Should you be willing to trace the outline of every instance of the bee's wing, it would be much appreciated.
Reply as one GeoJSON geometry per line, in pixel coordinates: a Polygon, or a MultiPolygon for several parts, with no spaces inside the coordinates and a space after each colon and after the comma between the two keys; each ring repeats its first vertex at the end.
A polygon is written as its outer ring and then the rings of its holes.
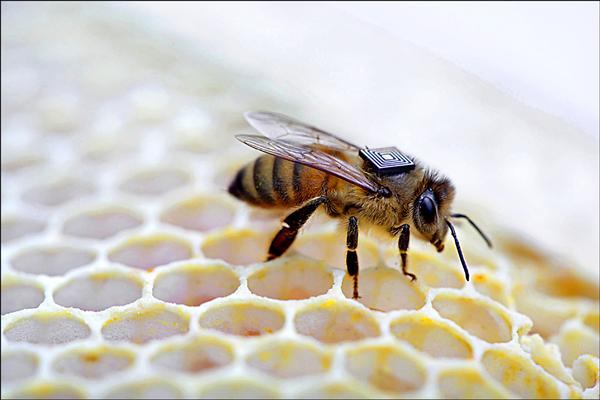
{"type": "Polygon", "coordinates": [[[332,134],[281,114],[269,112],[262,112],[246,112],[244,115],[248,123],[255,129],[269,138],[276,140],[284,140],[287,142],[303,145],[317,144],[341,150],[352,150],[357,151],[361,149],[353,144],[332,134]]]}
{"type": "Polygon", "coordinates": [[[263,136],[253,135],[237,135],[236,138],[245,144],[256,149],[271,155],[295,162],[320,170],[333,175],[350,183],[372,192],[376,192],[380,188],[361,171],[348,163],[329,154],[314,148],[298,145],[281,140],[274,140],[263,136]]]}

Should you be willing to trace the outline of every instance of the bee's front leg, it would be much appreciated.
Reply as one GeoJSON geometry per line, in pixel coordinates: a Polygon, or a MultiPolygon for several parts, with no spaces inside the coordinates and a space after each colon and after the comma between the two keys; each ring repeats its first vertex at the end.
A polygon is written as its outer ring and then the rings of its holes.
{"type": "Polygon", "coordinates": [[[407,250],[409,246],[410,232],[410,226],[407,224],[403,224],[400,228],[400,233],[398,245],[401,258],[402,271],[404,275],[411,277],[411,281],[415,281],[417,276],[407,271],[407,250]]]}
{"type": "Polygon", "coordinates": [[[267,261],[272,260],[282,255],[291,245],[294,241],[299,230],[307,221],[320,205],[326,202],[327,198],[324,196],[319,196],[308,201],[299,208],[287,216],[283,222],[283,226],[273,239],[269,247],[267,261]]]}
{"type": "Polygon", "coordinates": [[[357,217],[351,216],[348,221],[347,240],[346,264],[348,273],[353,279],[353,299],[357,300],[360,297],[358,293],[358,282],[359,264],[356,250],[358,243],[358,226],[357,217]]]}

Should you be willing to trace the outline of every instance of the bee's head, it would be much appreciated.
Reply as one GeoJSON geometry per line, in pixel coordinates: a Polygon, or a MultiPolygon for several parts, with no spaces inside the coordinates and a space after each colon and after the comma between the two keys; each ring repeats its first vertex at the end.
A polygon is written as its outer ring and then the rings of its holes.
{"type": "Polygon", "coordinates": [[[450,215],[451,204],[454,197],[455,190],[452,184],[449,180],[434,173],[426,173],[418,190],[416,199],[413,205],[413,219],[415,227],[424,238],[434,245],[438,251],[444,250],[444,239],[448,231],[448,226],[446,222],[450,215]]]}

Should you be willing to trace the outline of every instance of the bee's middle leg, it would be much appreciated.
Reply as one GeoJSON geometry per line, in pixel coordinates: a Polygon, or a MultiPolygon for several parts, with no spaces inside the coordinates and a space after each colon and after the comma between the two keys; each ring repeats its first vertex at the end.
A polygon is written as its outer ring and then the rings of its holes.
{"type": "Polygon", "coordinates": [[[273,239],[269,247],[267,261],[277,258],[286,252],[294,241],[300,228],[303,226],[320,205],[326,202],[327,198],[324,196],[319,196],[308,201],[299,208],[287,216],[283,222],[283,226],[273,239]]]}
{"type": "Polygon", "coordinates": [[[358,223],[356,217],[352,216],[348,219],[347,241],[346,264],[348,273],[353,279],[353,299],[356,300],[360,297],[358,293],[358,282],[359,264],[356,250],[358,243],[358,223]]]}
{"type": "Polygon", "coordinates": [[[400,253],[402,270],[403,274],[410,277],[411,281],[415,281],[417,276],[407,271],[407,250],[409,246],[410,232],[410,226],[407,224],[403,224],[400,228],[400,233],[398,245],[400,253]]]}

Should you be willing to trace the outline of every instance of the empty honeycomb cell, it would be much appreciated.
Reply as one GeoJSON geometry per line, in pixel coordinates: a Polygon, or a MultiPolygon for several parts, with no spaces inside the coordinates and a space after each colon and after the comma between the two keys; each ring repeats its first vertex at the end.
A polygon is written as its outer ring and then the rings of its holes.
{"type": "Polygon", "coordinates": [[[362,399],[373,398],[372,394],[368,393],[363,390],[356,387],[357,386],[355,382],[347,381],[349,382],[339,382],[314,385],[302,391],[295,397],[305,399],[362,399]]]}
{"type": "Polygon", "coordinates": [[[380,335],[380,329],[378,323],[368,312],[363,309],[353,305],[349,302],[330,299],[303,308],[296,315],[294,321],[295,327],[297,332],[303,335],[310,336],[324,343],[333,344],[348,341],[355,341],[371,337],[375,337],[380,335]]]}
{"type": "Polygon", "coordinates": [[[586,354],[596,357],[600,357],[600,339],[598,334],[588,329],[581,329],[577,327],[573,327],[569,326],[562,329],[558,337],[553,339],[558,345],[561,351],[562,359],[566,366],[571,366],[574,361],[580,356],[586,354]]]}
{"type": "Polygon", "coordinates": [[[79,349],[67,351],[56,357],[52,364],[52,369],[60,374],[75,376],[90,379],[101,379],[128,369],[134,364],[135,356],[131,351],[105,346],[101,346],[96,348],[79,349]]]}
{"type": "Polygon", "coordinates": [[[132,274],[128,274],[105,272],[98,272],[87,275],[71,279],[65,284],[57,288],[53,296],[55,302],[65,307],[74,307],[86,311],[101,311],[113,306],[118,306],[128,304],[138,299],[142,296],[143,282],[132,274]]]}
{"type": "MultiPolygon", "coordinates": [[[[249,215],[249,223],[253,229],[265,232],[274,233],[281,228],[282,221],[285,216],[285,211],[259,208],[251,208],[249,215]]],[[[303,228],[304,233],[306,230],[306,224],[303,228]]],[[[308,221],[312,221],[313,217],[308,221]]]]}
{"type": "Polygon", "coordinates": [[[275,261],[255,272],[248,279],[248,287],[251,292],[260,296],[281,300],[293,300],[304,299],[325,294],[333,286],[333,277],[330,271],[327,270],[324,263],[320,263],[307,259],[296,257],[290,258],[286,257],[275,261]]]}
{"type": "Polygon", "coordinates": [[[106,239],[115,235],[122,231],[140,226],[144,221],[129,210],[117,206],[112,208],[101,208],[96,210],[88,211],[72,216],[65,221],[63,227],[63,233],[70,236],[94,239],[106,239]]]}
{"type": "Polygon", "coordinates": [[[36,308],[44,301],[44,290],[36,284],[16,281],[10,282],[3,277],[1,289],[1,315],[29,308],[36,308]]]}
{"type": "Polygon", "coordinates": [[[533,398],[554,399],[559,398],[559,393],[557,385],[553,379],[535,366],[531,360],[523,355],[507,349],[489,349],[483,355],[481,361],[487,371],[495,380],[515,394],[524,398],[533,398]]]}
{"type": "Polygon", "coordinates": [[[263,384],[246,379],[240,378],[237,379],[233,378],[231,379],[223,380],[207,385],[199,390],[199,398],[210,399],[274,399],[282,397],[277,391],[263,384]]]}
{"type": "MultiPolygon", "coordinates": [[[[464,275],[460,265],[441,259],[436,254],[429,254],[416,251],[411,251],[408,255],[408,271],[416,275],[418,280],[426,284],[427,286],[436,288],[440,287],[457,288],[462,288],[465,282],[464,275]]],[[[384,255],[386,264],[400,269],[400,255],[397,246],[386,248],[384,255]]]]}
{"type": "MultiPolygon", "coordinates": [[[[299,253],[312,258],[322,261],[331,266],[342,269],[346,269],[346,234],[341,231],[336,232],[314,233],[309,232],[299,237],[293,247],[299,253]]],[[[377,265],[380,259],[379,254],[379,249],[373,240],[364,236],[360,236],[357,251],[360,266],[361,270],[377,265]]]]}
{"type": "Polygon", "coordinates": [[[172,383],[162,378],[150,378],[139,381],[117,385],[106,393],[105,398],[116,399],[177,399],[185,397],[184,395],[180,388],[179,388],[172,383]]]}
{"type": "Polygon", "coordinates": [[[594,387],[598,384],[600,369],[599,358],[588,355],[583,355],[578,357],[573,364],[572,371],[574,377],[584,390],[594,387]]]}
{"type": "Polygon", "coordinates": [[[34,344],[55,345],[71,342],[77,340],[86,338],[90,336],[91,331],[85,322],[65,312],[45,312],[35,314],[34,316],[18,319],[10,323],[4,330],[4,334],[7,340],[13,342],[26,342],[34,344]]]}
{"type": "Polygon", "coordinates": [[[521,284],[516,284],[513,288],[513,296],[516,307],[519,312],[528,316],[532,319],[533,323],[532,333],[539,333],[542,337],[547,338],[557,334],[563,324],[568,320],[576,316],[579,308],[577,303],[570,300],[566,300],[548,296],[540,293],[533,287],[521,284]]]}
{"type": "Polygon", "coordinates": [[[1,373],[0,375],[2,384],[5,384],[26,379],[35,375],[38,369],[39,360],[37,354],[27,351],[22,350],[20,351],[11,351],[6,353],[2,353],[0,367],[1,365],[1,373]]]}
{"type": "Polygon", "coordinates": [[[410,314],[397,319],[392,322],[390,328],[391,333],[400,340],[406,341],[419,350],[424,352],[434,357],[461,358],[473,358],[473,350],[468,338],[446,323],[440,321],[423,314],[410,314]]]}
{"type": "Polygon", "coordinates": [[[511,325],[510,318],[500,308],[496,307],[489,303],[480,300],[448,294],[438,294],[433,301],[433,307],[445,318],[452,320],[471,334],[491,343],[506,342],[511,340],[511,325]]]}
{"type": "Polygon", "coordinates": [[[113,262],[117,262],[128,266],[145,270],[150,270],[162,265],[168,264],[172,262],[191,258],[193,255],[192,247],[185,240],[166,235],[155,234],[150,236],[134,237],[109,252],[108,259],[113,262]]]}
{"type": "Polygon", "coordinates": [[[331,355],[322,351],[315,346],[306,344],[289,341],[280,341],[275,343],[272,342],[262,346],[248,356],[246,360],[247,364],[256,369],[278,378],[293,378],[324,373],[329,370],[331,363],[331,355]]]}
{"type": "Polygon", "coordinates": [[[167,371],[176,371],[195,374],[208,371],[228,365],[234,360],[234,350],[232,345],[221,339],[208,336],[200,336],[182,343],[164,346],[151,357],[151,364],[160,369],[167,371]]]}
{"type": "Polygon", "coordinates": [[[346,367],[350,374],[359,379],[383,391],[398,393],[415,391],[421,388],[425,382],[427,373],[424,367],[416,357],[401,349],[393,346],[385,345],[368,345],[350,350],[346,354],[346,367]]]}
{"type": "Polygon", "coordinates": [[[585,298],[597,301],[600,300],[600,290],[598,280],[594,280],[578,274],[578,270],[574,268],[552,268],[551,273],[539,274],[536,284],[536,289],[543,293],[553,297],[572,298],[585,298]]]}
{"type": "Polygon", "coordinates": [[[90,263],[97,257],[93,251],[82,248],[69,247],[61,245],[49,246],[44,246],[32,247],[24,250],[12,257],[11,262],[12,267],[16,270],[27,273],[54,276],[59,276],[64,274],[73,269],[81,267],[90,263]]]}
{"type": "Polygon", "coordinates": [[[76,96],[69,93],[63,93],[59,91],[55,96],[42,99],[39,105],[39,121],[42,129],[48,132],[61,134],[72,132],[80,123],[82,115],[84,115],[81,105],[81,100],[76,96]]]}
{"type": "Polygon", "coordinates": [[[506,306],[510,306],[512,303],[512,299],[507,293],[505,285],[503,282],[486,273],[474,273],[472,279],[473,285],[478,292],[497,301],[506,306]]]}
{"type": "Polygon", "coordinates": [[[1,223],[1,242],[4,243],[17,239],[41,232],[45,229],[46,223],[31,218],[14,216],[10,217],[2,218],[1,223]]]}
{"type": "Polygon", "coordinates": [[[160,305],[156,305],[145,308],[140,308],[126,311],[121,313],[117,313],[103,324],[101,331],[103,337],[108,340],[113,341],[125,341],[137,344],[142,344],[150,341],[187,333],[189,329],[189,317],[181,311],[171,311],[160,305]]]}
{"type": "Polygon", "coordinates": [[[437,384],[442,398],[449,399],[504,399],[512,396],[508,392],[498,385],[484,378],[478,370],[468,367],[466,368],[455,368],[446,370],[439,373],[437,384]]]}
{"type": "Polygon", "coordinates": [[[264,261],[266,259],[268,247],[273,236],[247,229],[241,230],[227,229],[223,231],[209,235],[203,242],[201,248],[205,256],[214,259],[221,259],[229,263],[237,265],[246,265],[264,261]]]}
{"type": "Polygon", "coordinates": [[[209,329],[214,329],[226,333],[241,336],[258,336],[272,333],[280,330],[283,326],[286,317],[280,307],[262,304],[254,304],[251,302],[242,302],[236,301],[216,306],[208,310],[200,315],[199,322],[201,327],[209,329]]]}
{"type": "Polygon", "coordinates": [[[189,264],[160,273],[155,280],[153,288],[153,296],[163,301],[191,306],[197,306],[216,298],[228,296],[236,291],[240,284],[239,278],[234,271],[227,267],[222,265],[203,265],[189,264]]]}
{"type": "Polygon", "coordinates": [[[66,383],[46,382],[40,382],[19,389],[9,394],[8,398],[15,399],[83,399],[87,398],[86,394],[76,387],[66,383]]]}
{"type": "Polygon", "coordinates": [[[597,333],[600,333],[600,315],[597,311],[593,311],[586,314],[583,319],[583,323],[597,333]]]}
{"type": "MultiPolygon", "coordinates": [[[[401,309],[412,310],[421,308],[425,303],[425,295],[418,284],[413,282],[400,271],[394,269],[383,267],[369,269],[359,272],[359,301],[370,309],[387,312],[401,309]]],[[[346,274],[343,280],[342,287],[342,291],[347,298],[352,298],[353,294],[353,279],[350,275],[346,274]]]]}
{"type": "Polygon", "coordinates": [[[5,160],[4,154],[2,157],[1,169],[2,173],[18,173],[26,170],[34,166],[38,166],[44,162],[44,158],[36,155],[30,154],[27,154],[16,157],[12,157],[5,160]]]}
{"type": "Polygon", "coordinates": [[[65,179],[39,185],[31,188],[22,193],[22,200],[33,205],[39,205],[49,207],[54,207],[75,199],[79,199],[94,193],[95,189],[91,183],[72,178],[65,179]]]}
{"type": "Polygon", "coordinates": [[[188,173],[178,169],[167,168],[163,169],[159,169],[143,171],[136,173],[124,181],[119,187],[122,191],[142,196],[158,196],[183,186],[189,183],[191,179],[188,173]]]}
{"type": "Polygon", "coordinates": [[[213,196],[215,197],[204,196],[202,197],[196,197],[186,200],[166,209],[160,217],[161,221],[190,230],[203,232],[227,226],[232,222],[235,215],[235,208],[229,203],[228,199],[221,197],[213,196]]]}

